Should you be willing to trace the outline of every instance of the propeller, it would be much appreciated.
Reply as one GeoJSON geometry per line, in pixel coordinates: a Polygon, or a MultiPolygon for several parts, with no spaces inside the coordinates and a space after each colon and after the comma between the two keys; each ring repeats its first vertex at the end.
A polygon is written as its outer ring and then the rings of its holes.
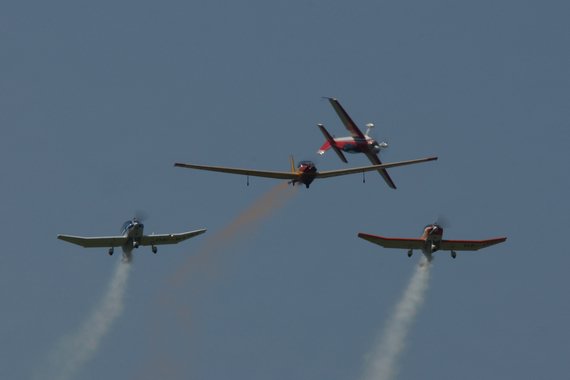
{"type": "Polygon", "coordinates": [[[142,223],[143,222],[148,218],[148,214],[145,211],[141,210],[136,210],[134,214],[134,218],[132,218],[137,220],[137,221],[142,223]]]}
{"type": "Polygon", "coordinates": [[[445,229],[451,227],[449,220],[445,216],[440,214],[437,218],[434,224],[438,225],[442,228],[445,229]]]}

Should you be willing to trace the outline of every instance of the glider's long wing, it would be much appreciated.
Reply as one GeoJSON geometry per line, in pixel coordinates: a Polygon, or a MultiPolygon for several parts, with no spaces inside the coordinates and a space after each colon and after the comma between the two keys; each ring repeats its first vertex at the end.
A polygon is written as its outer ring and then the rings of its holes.
{"type": "Polygon", "coordinates": [[[300,178],[298,174],[292,172],[270,171],[253,170],[249,169],[244,169],[225,167],[214,166],[200,165],[189,164],[183,163],[175,163],[174,166],[179,167],[201,170],[227,173],[250,176],[270,178],[289,180],[292,180],[300,178]]]}
{"type": "Polygon", "coordinates": [[[422,249],[425,243],[424,239],[410,238],[393,238],[385,237],[363,233],[358,233],[358,237],[386,248],[412,249],[422,249]]]}
{"type": "Polygon", "coordinates": [[[182,233],[174,234],[160,234],[146,235],[142,237],[140,244],[144,246],[153,245],[175,244],[180,242],[191,238],[206,232],[206,229],[201,229],[182,233]]]}
{"type": "Polygon", "coordinates": [[[111,247],[115,247],[123,245],[127,240],[128,238],[124,236],[118,236],[96,237],[85,237],[66,235],[58,235],[57,238],[64,241],[79,245],[83,247],[92,248],[111,247]]]}
{"type": "Polygon", "coordinates": [[[442,240],[440,246],[440,250],[466,251],[474,251],[504,242],[508,238],[504,237],[497,238],[484,240],[442,240]]]}
{"type": "Polygon", "coordinates": [[[337,99],[328,97],[327,98],[346,128],[351,134],[353,137],[365,140],[366,138],[348,114],[341,105],[337,99]]]}
{"type": "Polygon", "coordinates": [[[429,157],[425,158],[412,160],[395,162],[391,163],[353,168],[328,171],[318,172],[315,178],[326,178],[365,172],[394,167],[403,166],[425,162],[437,160],[437,157],[429,157]]]}

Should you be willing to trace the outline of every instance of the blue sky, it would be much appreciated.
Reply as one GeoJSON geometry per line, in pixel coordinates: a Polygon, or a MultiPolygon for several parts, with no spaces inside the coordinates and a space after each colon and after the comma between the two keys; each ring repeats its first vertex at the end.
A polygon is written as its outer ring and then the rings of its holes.
{"type": "MultiPolygon", "coordinates": [[[[426,300],[410,335],[397,378],[560,378],[568,373],[570,303],[567,298],[569,257],[564,238],[570,224],[568,194],[570,67],[568,5],[561,1],[461,1],[364,1],[353,4],[337,1],[262,2],[176,1],[27,2],[5,1],[0,5],[0,94],[3,254],[0,269],[0,378],[32,378],[58,340],[84,322],[106,288],[119,257],[106,255],[106,250],[86,250],[56,240],[56,234],[101,235],[117,234],[122,223],[141,209],[147,213],[146,232],[176,232],[205,227],[207,234],[179,245],[161,248],[156,257],[147,248],[136,251],[122,315],[103,339],[99,352],[78,372],[78,379],[162,377],[224,379],[360,379],[365,359],[419,260],[407,258],[404,251],[388,251],[356,238],[357,232],[414,237],[441,214],[451,221],[445,237],[475,239],[506,235],[507,243],[452,260],[444,252],[435,259],[426,300]],[[266,218],[227,239],[224,247],[200,255],[215,237],[277,184],[267,179],[252,179],[249,188],[242,177],[173,168],[174,161],[266,169],[288,169],[288,155],[314,160],[321,170],[346,167],[334,154],[315,155],[323,140],[315,125],[321,121],[336,136],[346,133],[331,107],[321,96],[336,96],[358,124],[376,123],[375,136],[391,143],[382,160],[389,161],[439,155],[439,162],[390,170],[399,190],[390,190],[378,175],[368,175],[364,185],[358,175],[315,182],[308,191],[301,188],[266,218]],[[171,283],[180,267],[194,267],[177,285],[171,283]]],[[[349,156],[349,165],[367,164],[365,157],[349,156]]]]}

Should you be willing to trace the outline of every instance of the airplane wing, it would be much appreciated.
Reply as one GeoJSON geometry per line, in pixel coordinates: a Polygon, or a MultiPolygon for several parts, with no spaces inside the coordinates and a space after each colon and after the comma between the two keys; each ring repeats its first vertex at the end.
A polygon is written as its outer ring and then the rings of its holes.
{"type": "Polygon", "coordinates": [[[127,240],[128,238],[124,236],[118,236],[96,237],[85,237],[66,235],[58,235],[57,238],[64,241],[79,245],[83,247],[92,248],[109,247],[115,247],[123,245],[127,240]]]}
{"type": "Polygon", "coordinates": [[[386,248],[414,249],[422,249],[425,243],[424,239],[412,238],[391,238],[373,235],[368,234],[364,233],[358,233],[358,237],[386,248]]]}
{"type": "MultiPolygon", "coordinates": [[[[394,189],[396,189],[396,185],[395,184],[385,169],[378,169],[379,174],[380,174],[388,185],[390,187],[394,189]]],[[[380,165],[382,164],[377,154],[375,154],[371,152],[366,152],[366,155],[373,165],[380,165]]]]}
{"type": "MultiPolygon", "coordinates": [[[[353,137],[358,138],[365,140],[366,138],[338,101],[337,99],[333,98],[327,98],[335,110],[337,114],[347,129],[353,137]]],[[[386,170],[382,169],[378,169],[379,173],[384,179],[390,188],[396,189],[396,186],[386,170]]],[[[367,152],[366,155],[373,165],[380,165],[382,164],[380,160],[377,155],[371,152],[367,152]]]]}
{"type": "Polygon", "coordinates": [[[327,98],[346,128],[351,134],[353,137],[358,138],[365,140],[365,136],[364,135],[338,101],[337,99],[328,97],[327,98]]]}
{"type": "Polygon", "coordinates": [[[180,242],[191,238],[206,232],[206,229],[200,229],[198,230],[175,234],[160,234],[146,235],[141,238],[140,244],[144,246],[153,245],[176,244],[180,242]]]}
{"type": "Polygon", "coordinates": [[[336,170],[319,172],[316,174],[316,178],[326,178],[339,176],[357,173],[362,173],[375,170],[408,165],[430,161],[437,160],[437,157],[429,157],[426,158],[390,163],[380,165],[376,165],[336,170]]]}
{"type": "Polygon", "coordinates": [[[504,242],[508,238],[504,237],[485,240],[442,240],[440,246],[440,250],[466,251],[474,251],[504,242]]]}
{"type": "Polygon", "coordinates": [[[270,171],[266,171],[234,168],[213,166],[199,165],[180,163],[175,163],[174,166],[179,167],[201,170],[220,172],[242,175],[270,178],[290,180],[298,179],[299,177],[296,173],[290,172],[270,171]]]}

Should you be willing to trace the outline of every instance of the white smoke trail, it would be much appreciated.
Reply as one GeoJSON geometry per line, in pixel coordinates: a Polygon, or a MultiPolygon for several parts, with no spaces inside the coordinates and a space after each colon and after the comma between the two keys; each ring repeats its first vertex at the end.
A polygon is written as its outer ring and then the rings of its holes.
{"type": "Polygon", "coordinates": [[[397,372],[397,362],[399,355],[404,349],[407,335],[414,321],[418,311],[424,300],[425,293],[428,287],[430,264],[425,260],[419,265],[411,278],[407,288],[404,293],[393,314],[388,322],[382,335],[369,355],[367,366],[363,380],[389,380],[394,378],[397,372]]]}
{"type": "Polygon", "coordinates": [[[121,315],[124,307],[124,296],[129,273],[130,264],[119,262],[106,292],[92,313],[75,332],[62,338],[49,357],[48,369],[37,373],[35,378],[65,380],[73,378],[85,363],[95,355],[102,339],[109,330],[115,319],[121,315]]]}

